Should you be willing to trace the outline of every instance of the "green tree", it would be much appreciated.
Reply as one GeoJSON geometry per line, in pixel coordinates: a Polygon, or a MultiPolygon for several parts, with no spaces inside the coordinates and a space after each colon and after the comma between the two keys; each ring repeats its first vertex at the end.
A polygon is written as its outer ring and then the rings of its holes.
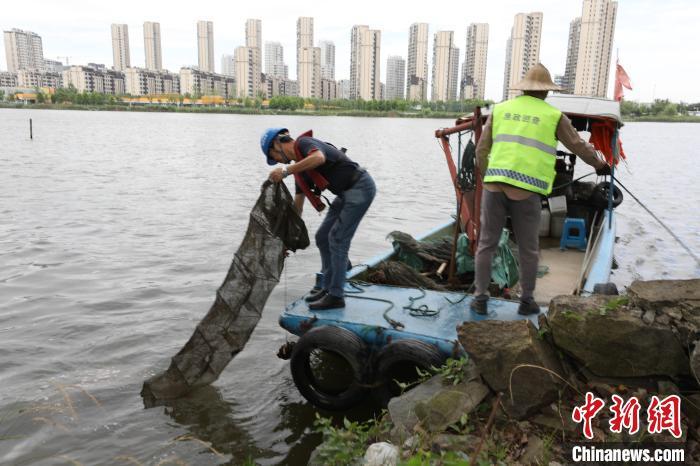
{"type": "Polygon", "coordinates": [[[678,105],[673,103],[668,103],[664,108],[661,113],[662,115],[667,116],[677,116],[678,114],[678,105]]]}

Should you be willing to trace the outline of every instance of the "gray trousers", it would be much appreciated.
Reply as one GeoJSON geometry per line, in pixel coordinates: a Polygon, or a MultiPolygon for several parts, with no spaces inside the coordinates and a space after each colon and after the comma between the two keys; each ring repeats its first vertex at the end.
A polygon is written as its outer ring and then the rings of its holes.
{"type": "Polygon", "coordinates": [[[479,241],[475,261],[475,296],[488,295],[488,289],[491,279],[491,269],[493,256],[497,248],[501,233],[506,223],[506,217],[510,215],[519,253],[519,265],[520,283],[522,291],[521,299],[526,300],[533,297],[537,275],[539,248],[539,227],[541,212],[541,197],[535,193],[526,199],[518,201],[511,200],[502,192],[492,192],[484,189],[482,193],[481,214],[481,227],[479,241]]]}

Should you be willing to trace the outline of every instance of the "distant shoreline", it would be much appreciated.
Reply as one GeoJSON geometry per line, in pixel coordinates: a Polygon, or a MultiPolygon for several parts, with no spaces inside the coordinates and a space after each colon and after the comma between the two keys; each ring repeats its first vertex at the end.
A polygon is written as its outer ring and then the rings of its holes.
{"type": "MultiPolygon", "coordinates": [[[[404,112],[393,110],[382,111],[376,110],[298,110],[266,109],[243,107],[195,107],[151,105],[141,106],[111,105],[45,104],[25,104],[2,102],[0,108],[15,109],[62,110],[103,111],[159,113],[191,113],[257,115],[312,116],[338,116],[361,117],[399,118],[456,119],[467,112],[440,112],[436,111],[404,112]]],[[[623,116],[623,122],[654,122],[677,123],[700,123],[700,116],[681,115],[673,116],[623,116]]]]}

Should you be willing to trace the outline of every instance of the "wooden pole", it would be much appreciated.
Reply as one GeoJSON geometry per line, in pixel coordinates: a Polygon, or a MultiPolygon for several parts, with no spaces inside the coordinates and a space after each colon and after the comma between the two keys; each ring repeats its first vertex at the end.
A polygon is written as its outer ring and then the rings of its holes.
{"type": "Polygon", "coordinates": [[[30,131],[30,139],[33,139],[33,133],[32,120],[30,117],[29,121],[30,131]]]}

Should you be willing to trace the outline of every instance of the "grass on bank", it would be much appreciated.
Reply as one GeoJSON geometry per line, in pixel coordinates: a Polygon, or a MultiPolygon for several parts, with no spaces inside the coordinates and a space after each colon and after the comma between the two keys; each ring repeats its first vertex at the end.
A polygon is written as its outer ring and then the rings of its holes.
{"type": "MultiPolygon", "coordinates": [[[[0,102],[0,108],[23,109],[35,109],[95,111],[126,111],[160,113],[202,113],[256,115],[324,116],[373,117],[402,118],[457,118],[471,111],[435,111],[428,109],[402,111],[394,110],[327,109],[312,110],[308,109],[281,109],[229,106],[203,106],[197,107],[170,105],[149,105],[131,106],[124,104],[74,104],[70,103],[56,104],[46,103],[28,104],[13,102],[0,102]]],[[[655,122],[678,123],[700,123],[700,116],[688,115],[623,115],[623,121],[628,122],[655,122]]]]}

